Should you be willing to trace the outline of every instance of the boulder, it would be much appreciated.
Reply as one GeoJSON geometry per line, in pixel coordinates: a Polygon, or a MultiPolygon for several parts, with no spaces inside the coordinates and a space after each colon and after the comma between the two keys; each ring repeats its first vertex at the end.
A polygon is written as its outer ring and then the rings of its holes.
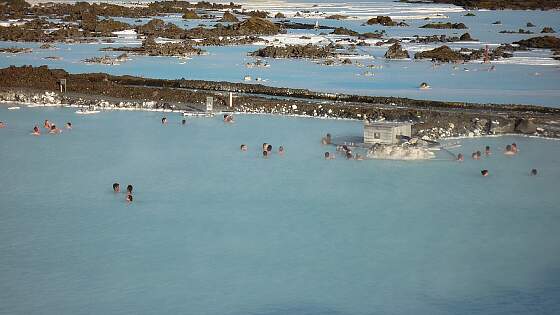
{"type": "Polygon", "coordinates": [[[377,17],[369,19],[366,23],[369,25],[380,24],[384,26],[396,26],[397,24],[396,22],[392,20],[389,16],[377,16],[377,17]]]}
{"type": "Polygon", "coordinates": [[[397,42],[390,46],[384,56],[385,58],[390,59],[405,59],[410,58],[410,56],[407,50],[403,50],[401,44],[397,42]]]}
{"type": "Polygon", "coordinates": [[[231,13],[228,11],[226,11],[223,15],[223,17],[218,21],[221,22],[239,22],[239,21],[236,16],[231,13]]]}
{"type": "Polygon", "coordinates": [[[513,43],[524,47],[531,48],[553,49],[557,49],[560,48],[560,38],[559,38],[552,36],[543,36],[539,37],[533,37],[528,39],[522,40],[513,43]]]}
{"type": "Polygon", "coordinates": [[[516,121],[515,126],[515,132],[517,132],[525,134],[532,134],[536,133],[537,129],[536,125],[535,125],[531,119],[521,118],[516,121]]]}
{"type": "Polygon", "coordinates": [[[544,27],[541,32],[542,33],[555,33],[555,30],[551,27],[544,27]]]}
{"type": "Polygon", "coordinates": [[[464,61],[464,56],[460,53],[455,51],[445,45],[434,49],[416,53],[414,57],[416,59],[429,59],[442,62],[447,62],[464,61]]]}

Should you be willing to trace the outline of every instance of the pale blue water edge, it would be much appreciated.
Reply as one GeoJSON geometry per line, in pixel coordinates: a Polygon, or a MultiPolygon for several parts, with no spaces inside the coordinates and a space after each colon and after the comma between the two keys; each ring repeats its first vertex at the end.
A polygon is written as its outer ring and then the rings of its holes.
{"type": "MultiPolygon", "coordinates": [[[[83,64],[84,59],[107,54],[115,56],[119,54],[98,51],[107,44],[83,44],[71,45],[57,44],[58,50],[40,50],[37,44],[0,42],[0,47],[23,46],[35,48],[33,53],[16,55],[0,54],[0,67],[15,65],[48,65],[55,68],[63,68],[72,73],[95,72],[105,72],[118,75],[127,74],[158,78],[173,79],[178,78],[242,82],[245,75],[264,79],[263,84],[281,87],[306,88],[319,91],[349,93],[369,95],[410,97],[420,99],[445,100],[455,101],[535,104],[556,107],[560,106],[560,68],[557,61],[552,60],[549,49],[515,53],[515,58],[494,64],[496,71],[488,71],[489,65],[477,64],[459,65],[457,70],[451,65],[444,65],[434,69],[429,61],[387,61],[382,57],[388,47],[359,47],[358,53],[370,58],[358,60],[365,65],[374,65],[381,68],[370,69],[353,65],[328,67],[306,60],[266,60],[272,67],[264,69],[245,67],[245,63],[255,61],[246,54],[263,46],[205,47],[210,55],[195,57],[189,61],[175,58],[133,56],[131,61],[115,66],[83,64]],[[420,82],[427,82],[432,86],[432,90],[418,90],[420,82]],[[44,60],[48,56],[60,56],[63,60],[44,60]],[[363,76],[366,71],[374,72],[374,77],[363,76]]],[[[349,20],[345,21],[321,20],[322,25],[343,26],[361,32],[371,32],[377,30],[386,30],[389,37],[410,37],[414,35],[444,34],[458,36],[467,31],[480,42],[449,44],[455,48],[464,47],[479,48],[487,44],[494,45],[513,42],[522,39],[540,35],[540,31],[545,25],[560,31],[560,13],[556,11],[506,11],[475,11],[476,17],[464,17],[465,12],[447,13],[448,19],[432,19],[436,21],[463,22],[468,25],[469,30],[426,30],[418,27],[428,22],[423,20],[407,20],[411,27],[398,27],[366,26],[360,25],[366,20],[349,20]],[[500,34],[500,30],[516,30],[520,28],[529,29],[536,33],[532,35],[500,34]],[[536,27],[528,28],[524,25],[531,21],[536,27]],[[496,20],[502,21],[502,25],[491,25],[496,20]]],[[[182,27],[193,27],[197,23],[212,25],[215,21],[184,21],[178,15],[163,18],[182,27]]],[[[421,49],[430,49],[442,44],[422,45],[404,44],[412,53],[421,49]]],[[[139,40],[121,38],[112,46],[139,45],[139,40]]],[[[289,34],[318,35],[318,31],[289,31],[289,34]]],[[[387,14],[402,14],[397,10],[391,10],[391,3],[387,3],[387,14]]],[[[292,19],[297,22],[315,23],[315,19],[292,19]]],[[[133,24],[135,19],[121,19],[133,24]]]]}
{"type": "Polygon", "coordinates": [[[0,173],[3,179],[0,202],[0,314],[425,314],[558,314],[560,310],[560,215],[558,185],[560,174],[560,143],[553,140],[511,137],[460,140],[462,147],[454,151],[468,154],[490,144],[495,154],[480,161],[453,162],[441,153],[438,161],[411,162],[322,160],[323,151],[335,149],[319,145],[320,136],[330,131],[337,139],[361,135],[361,122],[264,116],[239,115],[234,125],[225,125],[218,119],[188,119],[188,126],[181,126],[178,114],[167,114],[169,125],[160,125],[161,112],[113,112],[81,117],[69,109],[29,109],[10,111],[1,106],[0,119],[9,125],[0,131],[0,173]],[[29,136],[32,125],[48,119],[60,126],[71,120],[75,129],[56,135],[29,136]],[[257,149],[264,142],[285,146],[287,154],[262,160],[257,149]],[[135,203],[126,205],[123,194],[114,195],[110,186],[114,182],[134,185],[135,203]],[[499,151],[512,142],[519,144],[520,154],[510,159],[499,151]],[[538,177],[527,176],[531,167],[540,170],[538,177]],[[249,152],[239,152],[240,143],[249,144],[249,152]],[[480,177],[480,169],[490,169],[490,177],[480,177]]]}

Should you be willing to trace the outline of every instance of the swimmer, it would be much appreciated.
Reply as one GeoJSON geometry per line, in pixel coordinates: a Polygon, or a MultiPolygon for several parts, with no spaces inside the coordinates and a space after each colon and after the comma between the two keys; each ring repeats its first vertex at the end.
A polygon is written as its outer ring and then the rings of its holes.
{"type": "Polygon", "coordinates": [[[262,147],[263,151],[266,151],[268,146],[268,143],[263,143],[262,147]]]}
{"type": "Polygon", "coordinates": [[[490,146],[486,146],[485,149],[485,154],[486,156],[490,156],[491,154],[490,146]]]}
{"type": "Polygon", "coordinates": [[[223,118],[224,122],[229,123],[233,123],[233,116],[228,114],[224,114],[223,118]]]}
{"type": "Polygon", "coordinates": [[[182,119],[182,125],[186,125],[186,119],[182,119]]]}
{"type": "Polygon", "coordinates": [[[61,130],[56,127],[57,126],[53,124],[53,126],[52,124],[49,132],[51,134],[60,134],[61,132],[61,130]]]}
{"type": "Polygon", "coordinates": [[[50,130],[51,128],[51,122],[49,120],[45,120],[44,124],[44,128],[50,130]]]}
{"type": "Polygon", "coordinates": [[[325,160],[330,160],[331,158],[330,152],[325,152],[324,155],[325,160]]]}
{"type": "Polygon", "coordinates": [[[269,154],[272,153],[272,145],[269,144],[266,149],[266,152],[267,150],[269,154]]]}
{"type": "Polygon", "coordinates": [[[247,145],[245,144],[241,144],[240,149],[242,151],[247,151],[248,149],[247,145]]]}
{"type": "Polygon", "coordinates": [[[36,124],[33,129],[33,132],[31,134],[35,136],[39,136],[40,134],[40,130],[38,126],[36,124]]]}
{"type": "Polygon", "coordinates": [[[133,200],[133,196],[131,194],[127,194],[129,195],[126,195],[126,199],[127,203],[131,203],[133,200]]]}
{"type": "Polygon", "coordinates": [[[331,144],[331,134],[329,133],[327,133],[325,137],[322,138],[322,143],[323,145],[327,145],[331,144]]]}
{"type": "Polygon", "coordinates": [[[510,156],[515,155],[515,151],[514,153],[511,145],[507,145],[504,152],[504,155],[508,155],[510,156]]]}
{"type": "Polygon", "coordinates": [[[6,126],[4,122],[0,121],[0,128],[5,128],[6,126]]]}
{"type": "Polygon", "coordinates": [[[536,176],[538,173],[537,169],[532,169],[530,173],[530,176],[536,176]]]}
{"type": "Polygon", "coordinates": [[[284,155],[285,151],[284,152],[284,148],[283,146],[279,146],[278,150],[278,154],[280,155],[284,155]]]}
{"type": "Polygon", "coordinates": [[[489,175],[489,171],[485,169],[486,170],[482,170],[481,173],[482,176],[485,177],[489,175]]]}
{"type": "Polygon", "coordinates": [[[161,123],[165,125],[166,123],[167,125],[167,119],[168,118],[164,117],[161,119],[161,123]]]}
{"type": "Polygon", "coordinates": [[[461,161],[460,162],[464,161],[464,157],[462,153],[459,153],[457,156],[457,161],[461,161]]]}
{"type": "Polygon", "coordinates": [[[266,151],[263,151],[263,158],[266,158],[264,159],[268,158],[268,151],[264,150],[266,151]]]}
{"type": "Polygon", "coordinates": [[[116,193],[120,192],[120,184],[118,183],[114,183],[112,187],[113,187],[113,191],[116,193]]]}
{"type": "Polygon", "coordinates": [[[473,160],[477,160],[477,157],[476,152],[473,152],[471,156],[473,160]]]}
{"type": "Polygon", "coordinates": [[[127,194],[130,195],[131,195],[133,190],[133,186],[129,184],[128,186],[127,184],[127,194]]]}
{"type": "Polygon", "coordinates": [[[353,157],[352,153],[349,151],[346,153],[346,159],[352,159],[353,157]]]}
{"type": "Polygon", "coordinates": [[[72,129],[72,123],[71,122],[67,122],[66,125],[66,129],[72,129]]]}
{"type": "Polygon", "coordinates": [[[482,155],[480,151],[476,151],[476,155],[478,160],[480,159],[482,155]]]}
{"type": "Polygon", "coordinates": [[[518,149],[516,143],[512,143],[511,145],[512,151],[514,154],[518,153],[518,149]]]}

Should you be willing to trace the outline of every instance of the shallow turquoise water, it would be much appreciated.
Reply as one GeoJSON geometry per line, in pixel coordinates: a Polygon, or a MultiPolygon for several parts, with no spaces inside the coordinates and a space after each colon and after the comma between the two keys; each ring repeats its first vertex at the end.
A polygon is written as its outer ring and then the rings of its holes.
{"type": "Polygon", "coordinates": [[[454,151],[468,155],[488,144],[496,153],[480,161],[453,162],[442,153],[437,161],[414,162],[323,160],[322,155],[327,148],[319,144],[320,135],[329,132],[339,139],[361,135],[361,122],[263,116],[238,116],[234,125],[225,125],[218,119],[189,119],[187,127],[179,125],[180,116],[168,114],[169,126],[160,125],[161,112],[110,112],[87,116],[76,115],[71,109],[22,109],[14,112],[0,106],[0,119],[9,125],[0,131],[0,173],[3,179],[0,202],[0,314],[374,314],[557,314],[560,310],[559,202],[560,142],[550,140],[512,137],[460,140],[462,147],[454,151]],[[58,135],[29,136],[30,128],[48,118],[59,125],[71,120],[75,128],[58,135]],[[264,142],[285,146],[287,155],[260,159],[257,147],[264,142]],[[122,195],[110,191],[114,181],[135,186],[135,202],[127,206],[122,195]],[[519,155],[509,159],[498,152],[511,141],[520,145],[519,155]],[[528,177],[530,168],[540,169],[538,177],[528,177]],[[247,153],[239,152],[241,142],[250,145],[247,153]],[[491,170],[488,178],[479,176],[482,168],[491,170]]]}

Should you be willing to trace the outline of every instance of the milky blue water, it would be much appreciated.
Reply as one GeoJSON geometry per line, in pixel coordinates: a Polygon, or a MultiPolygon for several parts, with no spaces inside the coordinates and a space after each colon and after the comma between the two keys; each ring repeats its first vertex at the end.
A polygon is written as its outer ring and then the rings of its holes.
{"type": "Polygon", "coordinates": [[[0,171],[3,181],[0,203],[0,314],[461,314],[558,314],[560,310],[560,214],[558,186],[560,175],[560,145],[558,141],[513,137],[460,140],[461,147],[453,150],[467,155],[490,144],[495,154],[478,161],[454,162],[444,153],[439,153],[437,161],[408,162],[323,160],[323,152],[335,148],[320,146],[320,137],[328,131],[338,140],[361,135],[361,122],[261,116],[237,116],[235,125],[226,125],[217,119],[191,119],[182,127],[179,116],[168,114],[169,125],[161,126],[161,112],[106,112],[95,115],[75,115],[74,110],[27,108],[12,112],[1,106],[0,118],[8,127],[0,130],[0,171]],[[60,135],[30,136],[30,129],[47,118],[60,126],[70,120],[75,128],[60,135]],[[263,142],[286,147],[286,155],[262,159],[258,149],[263,142]],[[112,193],[111,183],[134,184],[134,203],[126,204],[123,194],[112,193]],[[505,145],[516,141],[521,151],[516,157],[504,157],[500,152],[505,145]],[[249,144],[249,152],[239,152],[240,143],[249,144]],[[480,169],[490,169],[490,177],[480,177],[480,169]],[[537,177],[527,176],[531,168],[540,170],[537,177]]]}

